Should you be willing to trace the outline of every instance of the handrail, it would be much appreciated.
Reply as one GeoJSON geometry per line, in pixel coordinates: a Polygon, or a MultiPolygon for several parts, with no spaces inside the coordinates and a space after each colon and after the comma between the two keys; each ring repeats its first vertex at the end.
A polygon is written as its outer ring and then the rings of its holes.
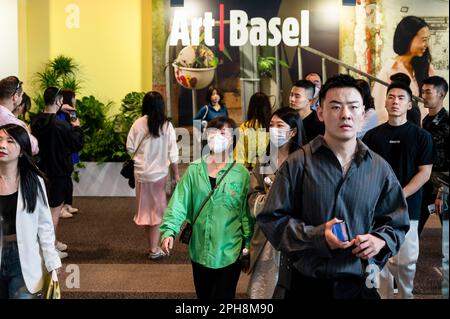
{"type": "MultiPolygon", "coordinates": [[[[386,82],[378,78],[358,69],[341,61],[313,48],[304,46],[300,46],[299,45],[298,50],[303,49],[309,52],[322,58],[345,68],[346,69],[363,76],[367,78],[371,81],[377,82],[385,86],[389,86],[389,83],[386,82]]],[[[423,99],[420,97],[413,95],[412,98],[418,102],[422,102],[423,104],[423,99]]],[[[324,74],[324,77],[326,77],[326,74],[324,74]]]]}

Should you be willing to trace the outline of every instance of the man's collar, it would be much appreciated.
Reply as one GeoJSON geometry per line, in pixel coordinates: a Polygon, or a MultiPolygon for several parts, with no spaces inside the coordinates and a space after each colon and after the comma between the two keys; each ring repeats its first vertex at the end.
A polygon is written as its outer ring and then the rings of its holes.
{"type": "MultiPolygon", "coordinates": [[[[369,150],[369,148],[359,139],[357,139],[357,151],[355,155],[356,162],[359,164],[364,158],[367,154],[370,158],[371,156],[369,150]]],[[[322,147],[326,147],[326,148],[331,150],[327,144],[323,136],[319,135],[310,142],[311,150],[313,154],[317,151],[322,147]]]]}
{"type": "Polygon", "coordinates": [[[6,107],[0,104],[0,111],[2,111],[7,114],[9,115],[13,115],[14,116],[12,112],[6,107]]]}

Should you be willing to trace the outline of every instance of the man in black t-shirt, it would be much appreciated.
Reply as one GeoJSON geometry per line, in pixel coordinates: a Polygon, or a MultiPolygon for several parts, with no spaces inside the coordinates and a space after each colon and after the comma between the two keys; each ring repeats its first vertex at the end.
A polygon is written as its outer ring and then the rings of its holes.
{"type": "Polygon", "coordinates": [[[298,80],[294,85],[291,90],[289,98],[289,106],[298,112],[302,120],[305,132],[306,138],[308,142],[312,140],[319,135],[324,135],[325,131],[325,127],[323,122],[319,120],[316,111],[312,110],[311,107],[314,102],[314,96],[315,88],[314,84],[310,81],[306,80],[298,80]]]}
{"type": "Polygon", "coordinates": [[[412,293],[417,260],[419,255],[418,226],[422,197],[422,187],[430,178],[434,156],[433,143],[431,134],[417,126],[407,120],[407,112],[412,106],[412,91],[406,84],[399,82],[394,82],[389,85],[387,92],[386,107],[389,117],[388,122],[381,125],[367,132],[363,139],[364,143],[384,158],[392,167],[403,188],[404,194],[407,199],[409,216],[411,221],[409,230],[398,254],[391,258],[380,274],[380,287],[379,292],[382,298],[393,298],[393,288],[392,275],[395,279],[398,287],[400,299],[413,299],[412,293]]]}
{"type": "MultiPolygon", "coordinates": [[[[44,111],[32,118],[31,125],[32,134],[38,139],[40,150],[40,155],[39,168],[46,174],[48,182],[46,186],[48,195],[48,200],[52,215],[53,222],[56,234],[61,210],[67,197],[72,194],[73,186],[71,176],[74,168],[71,159],[71,153],[80,151],[83,145],[83,135],[78,118],[69,123],[56,117],[56,113],[63,107],[63,97],[60,89],[53,87],[48,87],[43,94],[45,105],[44,111]]],[[[62,251],[67,249],[67,245],[60,242],[55,242],[60,258],[65,258],[68,254],[62,251]]]]}

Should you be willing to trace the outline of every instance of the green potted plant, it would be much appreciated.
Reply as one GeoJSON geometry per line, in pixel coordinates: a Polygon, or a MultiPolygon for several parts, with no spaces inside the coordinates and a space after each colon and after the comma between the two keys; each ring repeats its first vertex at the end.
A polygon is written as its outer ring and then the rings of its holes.
{"type": "MultiPolygon", "coordinates": [[[[214,78],[215,70],[221,61],[212,50],[204,44],[204,33],[202,32],[200,36],[200,44],[196,46],[187,46],[182,49],[175,60],[172,64],[177,82],[182,86],[189,89],[201,89],[206,87],[211,83],[214,78]]],[[[225,47],[222,54],[230,60],[232,60],[228,51],[225,47]]]]}
{"type": "MultiPolygon", "coordinates": [[[[275,81],[273,78],[273,73],[275,69],[276,63],[276,58],[272,56],[259,56],[258,58],[257,65],[260,78],[260,91],[264,92],[267,96],[276,98],[277,94],[276,88],[277,86],[275,81]]],[[[278,60],[278,64],[289,69],[289,65],[283,60],[278,60]]],[[[276,104],[276,100],[274,104],[272,105],[276,104]]]]}
{"type": "MultiPolygon", "coordinates": [[[[38,89],[42,92],[49,87],[54,86],[63,89],[69,89],[77,93],[81,87],[81,83],[77,78],[77,73],[79,69],[79,65],[75,62],[73,58],[64,55],[60,55],[49,61],[45,66],[43,71],[36,73],[35,79],[38,89]]],[[[44,108],[44,104],[42,94],[39,94],[33,99],[37,108],[36,113],[44,108]]]]}

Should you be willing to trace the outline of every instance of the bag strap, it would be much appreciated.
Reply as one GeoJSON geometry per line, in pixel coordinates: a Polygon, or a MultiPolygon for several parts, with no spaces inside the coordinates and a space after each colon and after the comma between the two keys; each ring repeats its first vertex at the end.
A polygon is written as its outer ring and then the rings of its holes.
{"type": "Polygon", "coordinates": [[[209,106],[207,105],[205,105],[206,109],[206,111],[202,119],[202,121],[204,121],[207,115],[209,110],[209,106]]]}
{"type": "Polygon", "coordinates": [[[143,141],[149,137],[149,135],[147,135],[139,142],[138,146],[131,159],[135,159],[134,158],[140,147],[143,141]]]}
{"type": "Polygon", "coordinates": [[[191,226],[193,226],[201,212],[207,202],[211,197],[214,192],[225,177],[234,165],[235,165],[236,161],[237,160],[234,160],[227,170],[216,184],[202,203],[194,219],[191,224],[191,226]]]}

